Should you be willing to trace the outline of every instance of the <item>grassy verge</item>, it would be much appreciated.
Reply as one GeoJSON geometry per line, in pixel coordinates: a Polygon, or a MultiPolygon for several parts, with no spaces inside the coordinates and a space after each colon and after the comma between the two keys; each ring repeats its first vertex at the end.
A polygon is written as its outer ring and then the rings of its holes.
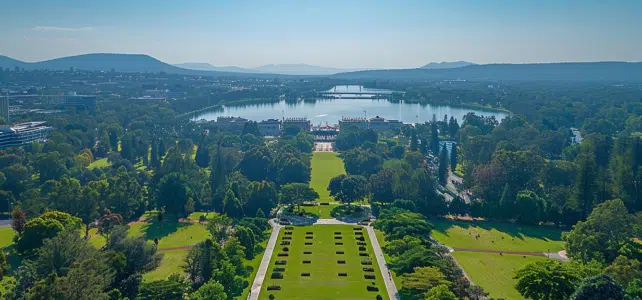
{"type": "Polygon", "coordinates": [[[187,256],[188,250],[176,250],[174,251],[164,251],[162,260],[157,268],[150,272],[143,274],[143,280],[148,282],[150,281],[163,280],[172,274],[177,273],[183,275],[185,274],[182,267],[184,264],[184,260],[187,256]]]}
{"type": "Polygon", "coordinates": [[[365,253],[370,257],[361,256],[355,237],[359,235],[352,229],[356,226],[342,225],[314,225],[294,228],[292,235],[285,235],[285,229],[280,232],[277,246],[272,257],[259,299],[268,299],[271,293],[278,299],[375,299],[376,295],[381,295],[382,299],[388,299],[387,292],[366,231],[361,231],[367,245],[365,253]],[[270,279],[271,275],[275,267],[284,267],[283,279],[270,279]],[[292,237],[290,246],[280,246],[280,242],[285,241],[286,236],[292,237]],[[267,291],[269,285],[279,285],[282,289],[278,291],[267,291]],[[374,285],[380,290],[376,292],[369,292],[365,287],[374,285]],[[360,262],[368,258],[372,260],[372,265],[363,266],[360,262]],[[365,274],[373,274],[376,279],[364,279],[365,274]],[[285,260],[287,265],[275,265],[276,261],[285,260]],[[364,272],[363,267],[374,268],[373,272],[364,272]],[[335,232],[340,232],[341,239],[335,239],[335,232]],[[308,240],[306,232],[312,232],[312,238],[308,240]],[[288,256],[284,257],[277,254],[288,252],[288,256]],[[311,276],[302,276],[302,273],[309,273],[311,276]],[[344,260],[345,264],[340,264],[338,260],[344,260]],[[346,273],[346,276],[339,276],[339,273],[346,273]],[[289,251],[284,251],[283,247],[288,247],[289,251]],[[344,245],[335,245],[338,241],[344,245]],[[304,245],[307,241],[312,245],[304,245]],[[336,253],[343,250],[344,254],[336,253]],[[307,250],[311,254],[304,254],[307,250]]]}
{"type": "MultiPolygon", "coordinates": [[[[250,291],[259,266],[263,256],[263,253],[257,253],[252,260],[244,260],[244,265],[251,268],[252,272],[248,278],[248,286],[244,290],[241,296],[236,297],[237,300],[243,300],[247,299],[247,297],[250,291]]],[[[259,244],[264,250],[267,245],[269,238],[270,233],[271,235],[271,230],[266,232],[267,238],[259,244]]]]}
{"type": "Polygon", "coordinates": [[[540,260],[548,259],[544,257],[509,255],[504,255],[483,253],[461,252],[453,252],[452,254],[466,271],[474,282],[484,288],[486,292],[490,293],[490,297],[496,298],[513,299],[525,299],[513,288],[516,282],[513,278],[515,272],[530,263],[540,260]]]}
{"type": "MultiPolygon", "coordinates": [[[[384,232],[377,229],[375,229],[375,233],[377,237],[377,239],[379,243],[382,248],[388,243],[385,239],[385,234],[384,232]]],[[[398,277],[394,271],[390,270],[392,274],[393,280],[394,281],[397,288],[399,291],[402,287],[402,282],[400,278],[398,277]]],[[[384,256],[386,260],[387,263],[391,261],[391,259],[389,255],[384,252],[384,256]]]]}
{"type": "Polygon", "coordinates": [[[503,251],[536,252],[556,252],[563,249],[564,243],[561,239],[561,230],[556,228],[524,226],[506,223],[484,222],[475,222],[440,220],[437,220],[432,222],[435,227],[431,234],[440,243],[456,248],[462,248],[503,251]]]}
{"type": "Polygon", "coordinates": [[[342,159],[338,157],[338,154],[333,152],[314,152],[312,156],[311,165],[311,178],[310,185],[319,195],[318,202],[331,202],[335,200],[330,196],[327,188],[329,183],[332,178],[341,174],[345,174],[345,168],[342,159]]]}
{"type": "Polygon", "coordinates": [[[15,236],[15,232],[11,227],[8,227],[4,228],[0,228],[0,249],[2,249],[9,246],[13,244],[13,237],[15,236]]]}

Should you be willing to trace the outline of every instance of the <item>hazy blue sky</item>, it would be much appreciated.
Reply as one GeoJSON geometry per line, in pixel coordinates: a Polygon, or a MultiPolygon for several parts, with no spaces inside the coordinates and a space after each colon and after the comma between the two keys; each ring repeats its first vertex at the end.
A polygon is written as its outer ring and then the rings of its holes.
{"type": "Polygon", "coordinates": [[[397,68],[416,67],[432,61],[466,60],[478,63],[505,62],[513,63],[536,62],[619,60],[642,61],[642,0],[595,1],[591,0],[466,0],[421,1],[333,0],[220,1],[106,0],[102,1],[74,0],[2,0],[0,4],[0,54],[27,61],[35,61],[70,55],[98,52],[144,53],[170,63],[191,62],[206,62],[216,65],[256,66],[271,63],[302,63],[341,67],[397,68]]]}

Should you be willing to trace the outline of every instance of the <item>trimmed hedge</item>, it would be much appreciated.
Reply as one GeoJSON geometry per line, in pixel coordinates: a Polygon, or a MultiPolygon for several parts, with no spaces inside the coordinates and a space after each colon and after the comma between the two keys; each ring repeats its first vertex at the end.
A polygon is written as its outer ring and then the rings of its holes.
{"type": "Polygon", "coordinates": [[[367,291],[373,292],[377,292],[380,290],[377,287],[368,285],[367,287],[367,291]]]}
{"type": "Polygon", "coordinates": [[[336,254],[344,254],[344,251],[336,251],[336,254]]]}
{"type": "Polygon", "coordinates": [[[283,260],[278,260],[280,261],[277,261],[276,260],[275,265],[286,265],[287,263],[287,261],[283,260]]]}
{"type": "Polygon", "coordinates": [[[364,277],[366,279],[374,280],[376,278],[375,275],[371,274],[365,274],[364,277]]]}
{"type": "Polygon", "coordinates": [[[287,257],[290,255],[287,253],[278,253],[277,256],[280,257],[287,257]]]}
{"type": "Polygon", "coordinates": [[[310,242],[306,242],[305,245],[311,245],[314,243],[310,242]]]}
{"type": "Polygon", "coordinates": [[[284,247],[283,250],[284,252],[288,252],[289,250],[289,248],[288,247],[284,247]]]}
{"type": "Polygon", "coordinates": [[[365,238],[362,236],[360,236],[355,238],[359,241],[365,241],[365,238]]]}
{"type": "Polygon", "coordinates": [[[354,227],[353,230],[357,231],[361,231],[364,229],[361,227],[354,227]]]}
{"type": "Polygon", "coordinates": [[[286,236],[285,236],[281,239],[286,240],[292,240],[292,237],[286,236]]]}
{"type": "Polygon", "coordinates": [[[322,202],[318,204],[321,205],[326,205],[326,206],[331,204],[328,202],[322,202]]]}
{"type": "Polygon", "coordinates": [[[294,227],[290,226],[286,226],[285,229],[286,230],[294,230],[294,227]]]}
{"type": "Polygon", "coordinates": [[[365,252],[361,252],[360,251],[359,256],[369,257],[369,253],[365,252]]]}
{"type": "Polygon", "coordinates": [[[303,254],[312,254],[312,252],[310,251],[304,251],[303,254]]]}
{"type": "Polygon", "coordinates": [[[281,287],[278,285],[271,285],[267,287],[268,292],[270,290],[281,290],[281,287]]]}
{"type": "Polygon", "coordinates": [[[343,245],[343,242],[335,242],[335,245],[343,245]]]}
{"type": "Polygon", "coordinates": [[[281,241],[280,245],[282,246],[286,246],[290,245],[291,242],[289,241],[281,241]]]}
{"type": "Polygon", "coordinates": [[[362,268],[364,272],[374,272],[374,268],[362,268]]]}
{"type": "Polygon", "coordinates": [[[335,235],[340,235],[343,233],[339,232],[334,232],[335,235]]]}
{"type": "Polygon", "coordinates": [[[342,239],[342,237],[340,236],[334,236],[334,239],[342,239]]]}
{"type": "Polygon", "coordinates": [[[292,231],[286,231],[285,230],[284,235],[292,235],[293,234],[292,231]]]}
{"type": "Polygon", "coordinates": [[[301,276],[308,277],[310,276],[310,273],[306,272],[302,273],[301,272],[301,276]]]}
{"type": "Polygon", "coordinates": [[[273,272],[271,275],[271,279],[283,279],[283,274],[279,272],[273,272]]]}
{"type": "Polygon", "coordinates": [[[312,232],[306,232],[306,234],[311,235],[314,233],[312,232]]]}
{"type": "Polygon", "coordinates": [[[338,260],[337,263],[340,264],[344,264],[347,262],[344,260],[338,260]]]}
{"type": "Polygon", "coordinates": [[[303,260],[303,262],[301,263],[306,264],[310,264],[311,262],[311,260],[303,260]]]}
{"type": "Polygon", "coordinates": [[[362,260],[361,263],[363,265],[372,265],[372,261],[370,260],[362,260]]]}
{"type": "Polygon", "coordinates": [[[363,234],[363,232],[355,232],[355,236],[356,235],[362,236],[363,234]]]}
{"type": "Polygon", "coordinates": [[[347,273],[338,273],[338,276],[342,277],[346,277],[347,275],[347,273]]]}
{"type": "Polygon", "coordinates": [[[368,244],[365,242],[357,242],[357,245],[361,246],[365,246],[368,244]]]}
{"type": "Polygon", "coordinates": [[[307,236],[304,238],[309,239],[313,239],[313,236],[307,236]]]}
{"type": "Polygon", "coordinates": [[[285,268],[279,267],[275,267],[273,270],[273,272],[284,272],[285,270],[285,268]]]}

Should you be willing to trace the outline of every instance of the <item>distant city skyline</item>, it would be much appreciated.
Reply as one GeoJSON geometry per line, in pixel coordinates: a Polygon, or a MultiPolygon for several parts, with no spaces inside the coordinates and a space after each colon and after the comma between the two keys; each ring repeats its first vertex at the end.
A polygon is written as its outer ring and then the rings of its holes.
{"type": "Polygon", "coordinates": [[[630,0],[614,1],[578,0],[556,1],[551,0],[533,1],[490,0],[484,1],[447,0],[403,1],[378,0],[326,1],[289,0],[279,1],[213,1],[199,0],[184,2],[166,0],[62,1],[35,0],[31,1],[3,1],[0,6],[0,54],[24,61],[31,62],[87,53],[127,53],[146,54],[168,63],[207,63],[217,66],[255,67],[270,64],[304,64],[341,68],[416,68],[431,62],[466,61],[482,64],[491,63],[532,63],[586,61],[642,61],[642,1],[630,0]]]}

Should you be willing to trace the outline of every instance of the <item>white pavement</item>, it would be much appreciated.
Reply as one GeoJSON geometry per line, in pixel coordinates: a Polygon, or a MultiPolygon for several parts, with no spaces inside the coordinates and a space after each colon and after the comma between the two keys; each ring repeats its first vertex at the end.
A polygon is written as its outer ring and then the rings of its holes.
{"type": "Polygon", "coordinates": [[[398,299],[398,294],[396,285],[392,278],[391,273],[387,265],[381,248],[376,236],[374,229],[370,226],[363,226],[367,229],[370,240],[374,250],[375,256],[385,283],[387,291],[388,291],[389,299],[393,300],[398,299]]]}
{"type": "Polygon", "coordinates": [[[263,282],[268,269],[272,254],[275,248],[279,232],[282,226],[273,220],[270,220],[270,224],[273,229],[265,250],[259,267],[255,277],[249,294],[247,299],[253,300],[257,300],[262,287],[263,282]]]}

